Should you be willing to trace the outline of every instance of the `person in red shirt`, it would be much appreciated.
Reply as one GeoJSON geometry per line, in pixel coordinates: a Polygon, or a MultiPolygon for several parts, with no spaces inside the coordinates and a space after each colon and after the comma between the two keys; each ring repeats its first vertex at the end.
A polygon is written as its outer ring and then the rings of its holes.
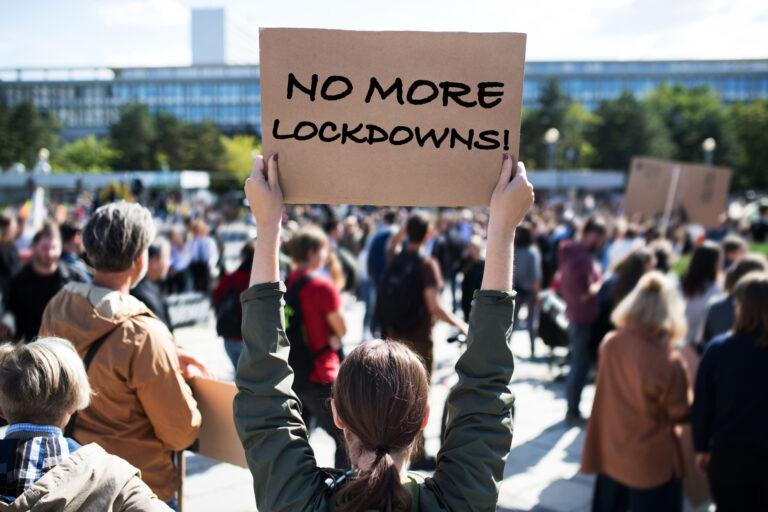
{"type": "MultiPolygon", "coordinates": [[[[241,263],[236,270],[221,277],[213,293],[213,301],[214,307],[218,314],[220,307],[224,307],[222,299],[228,293],[234,293],[237,299],[237,305],[242,314],[239,298],[240,294],[245,291],[248,287],[253,259],[254,254],[255,242],[249,241],[243,247],[241,251],[240,258],[241,263]]],[[[237,323],[237,336],[232,333],[218,332],[223,338],[226,352],[234,367],[237,368],[237,362],[243,349],[243,342],[242,333],[238,331],[240,323],[237,323]]]]}
{"type": "Polygon", "coordinates": [[[313,369],[309,377],[309,382],[302,383],[294,382],[294,389],[303,405],[303,417],[305,424],[310,425],[312,418],[336,441],[335,467],[348,467],[342,430],[335,426],[329,403],[332,393],[332,385],[338,373],[340,362],[341,339],[346,333],[346,325],[341,310],[341,293],[324,270],[331,248],[325,234],[318,226],[308,225],[301,228],[289,242],[288,252],[293,261],[294,269],[285,281],[288,291],[306,276],[311,276],[298,293],[303,325],[310,351],[318,355],[313,362],[313,369]]]}

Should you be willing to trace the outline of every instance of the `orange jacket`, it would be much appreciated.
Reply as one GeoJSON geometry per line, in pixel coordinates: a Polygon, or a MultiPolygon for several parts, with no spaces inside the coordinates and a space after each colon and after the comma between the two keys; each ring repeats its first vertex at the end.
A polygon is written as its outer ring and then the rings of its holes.
{"type": "Polygon", "coordinates": [[[581,464],[581,472],[604,474],[632,488],[646,489],[658,486],[674,478],[683,478],[686,469],[680,440],[674,430],[675,425],[686,422],[690,415],[687,380],[684,364],[677,352],[671,351],[667,342],[640,329],[629,327],[608,334],[601,344],[595,395],[591,416],[588,422],[581,464]]]}
{"type": "Polygon", "coordinates": [[[40,336],[59,336],[72,342],[83,358],[92,343],[116,326],[94,357],[88,371],[90,383],[95,393],[88,408],[78,413],[73,437],[83,445],[94,441],[108,452],[123,458],[141,470],[142,478],[163,502],[170,501],[177,488],[177,475],[172,460],[172,451],[186,448],[194,442],[202,421],[191,391],[180,371],[173,337],[162,322],[156,318],[142,302],[129,295],[83,283],[70,283],[51,299],[43,314],[40,336]]]}

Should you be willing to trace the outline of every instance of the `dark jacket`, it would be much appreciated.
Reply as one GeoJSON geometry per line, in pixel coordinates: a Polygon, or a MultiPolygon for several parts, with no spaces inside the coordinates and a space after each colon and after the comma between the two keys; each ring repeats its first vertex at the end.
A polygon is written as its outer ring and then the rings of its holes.
{"type": "Polygon", "coordinates": [[[165,299],[165,294],[160,287],[148,278],[144,277],[129,293],[144,303],[154,315],[163,322],[171,332],[173,328],[171,324],[165,299]]]}
{"type": "Polygon", "coordinates": [[[588,250],[578,241],[569,240],[561,242],[559,249],[559,269],[561,277],[561,282],[559,290],[566,304],[566,317],[571,323],[580,324],[591,324],[598,317],[598,303],[595,297],[581,300],[589,291],[590,286],[601,278],[601,272],[599,267],[588,250]]]}
{"type": "MultiPolygon", "coordinates": [[[[286,287],[281,283],[264,283],[252,287],[241,295],[243,306],[243,332],[246,348],[241,357],[236,380],[239,391],[234,402],[235,422],[253,478],[258,509],[274,512],[299,510],[330,511],[334,509],[334,497],[327,492],[329,472],[319,469],[309,444],[307,430],[301,418],[299,401],[291,390],[292,372],[287,363],[289,347],[283,324],[283,297],[286,287]]],[[[453,413],[446,431],[445,441],[437,457],[437,470],[419,486],[419,506],[422,511],[454,510],[469,511],[495,511],[506,459],[512,439],[511,411],[513,396],[509,387],[514,361],[509,343],[514,295],[491,291],[477,291],[472,311],[467,349],[457,362],[456,370],[460,378],[459,384],[450,394],[448,406],[453,413]]]]}
{"type": "Polygon", "coordinates": [[[703,350],[710,340],[729,331],[734,327],[735,319],[734,298],[730,295],[719,298],[710,303],[706,316],[700,350],[703,350]]]}
{"type": "Polygon", "coordinates": [[[692,423],[695,451],[708,452],[715,446],[737,444],[746,445],[755,450],[768,451],[768,354],[768,347],[757,347],[754,336],[742,334],[721,335],[709,343],[699,364],[695,387],[695,399],[692,411],[692,423]]]}

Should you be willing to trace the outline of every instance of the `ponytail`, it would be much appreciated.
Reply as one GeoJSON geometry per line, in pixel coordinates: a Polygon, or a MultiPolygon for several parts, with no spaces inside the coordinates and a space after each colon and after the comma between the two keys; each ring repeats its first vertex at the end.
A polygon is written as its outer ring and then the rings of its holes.
{"type": "Polygon", "coordinates": [[[412,505],[412,497],[410,493],[400,480],[400,474],[388,450],[377,449],[376,457],[370,469],[361,473],[357,478],[345,486],[340,494],[340,503],[333,512],[363,512],[367,510],[374,509],[384,512],[409,512],[412,505]]]}

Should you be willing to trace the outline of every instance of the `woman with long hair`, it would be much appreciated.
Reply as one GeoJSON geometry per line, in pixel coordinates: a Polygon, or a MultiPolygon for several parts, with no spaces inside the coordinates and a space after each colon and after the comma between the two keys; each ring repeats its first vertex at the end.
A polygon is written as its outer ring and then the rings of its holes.
{"type": "Polygon", "coordinates": [[[717,337],[708,344],[698,368],[692,416],[693,436],[697,468],[708,477],[711,493],[719,512],[768,510],[768,390],[768,275],[764,272],[752,272],[741,278],[734,289],[736,320],[732,332],[717,337]]]}
{"type": "Polygon", "coordinates": [[[593,502],[593,511],[598,512],[657,512],[682,510],[682,482],[685,466],[680,439],[675,435],[673,427],[686,421],[689,416],[686,375],[683,363],[677,352],[671,350],[672,344],[685,335],[684,306],[673,283],[655,270],[644,275],[633,290],[614,309],[612,320],[619,330],[608,334],[600,346],[600,358],[593,409],[588,422],[582,458],[582,472],[597,474],[593,502]]]}
{"type": "Polygon", "coordinates": [[[690,344],[696,344],[701,340],[708,304],[711,299],[722,292],[718,279],[720,272],[722,256],[720,246],[711,241],[706,241],[697,247],[694,251],[687,269],[680,282],[680,288],[686,305],[685,314],[688,325],[688,330],[685,341],[690,344]]]}
{"type": "Polygon", "coordinates": [[[409,458],[420,430],[426,425],[429,413],[427,394],[429,387],[426,371],[416,355],[402,344],[385,340],[370,342],[354,349],[342,363],[334,389],[332,406],[335,424],[342,429],[353,469],[348,472],[319,468],[307,440],[307,429],[301,419],[299,402],[291,391],[293,372],[288,364],[289,342],[285,334],[282,300],[285,288],[278,280],[278,243],[282,205],[276,155],[269,159],[265,177],[263,160],[259,159],[244,188],[259,229],[250,288],[242,295],[244,348],[236,379],[239,391],[234,404],[236,424],[253,477],[257,508],[273,512],[300,510],[359,512],[373,509],[387,512],[419,510],[495,510],[501,480],[512,437],[511,410],[513,399],[509,386],[514,364],[509,342],[513,306],[512,277],[514,231],[532,203],[533,191],[521,163],[513,180],[513,160],[505,154],[500,178],[491,198],[487,261],[481,289],[476,292],[470,320],[468,347],[455,366],[461,382],[449,395],[449,422],[433,478],[423,483],[407,473],[409,458]]]}

